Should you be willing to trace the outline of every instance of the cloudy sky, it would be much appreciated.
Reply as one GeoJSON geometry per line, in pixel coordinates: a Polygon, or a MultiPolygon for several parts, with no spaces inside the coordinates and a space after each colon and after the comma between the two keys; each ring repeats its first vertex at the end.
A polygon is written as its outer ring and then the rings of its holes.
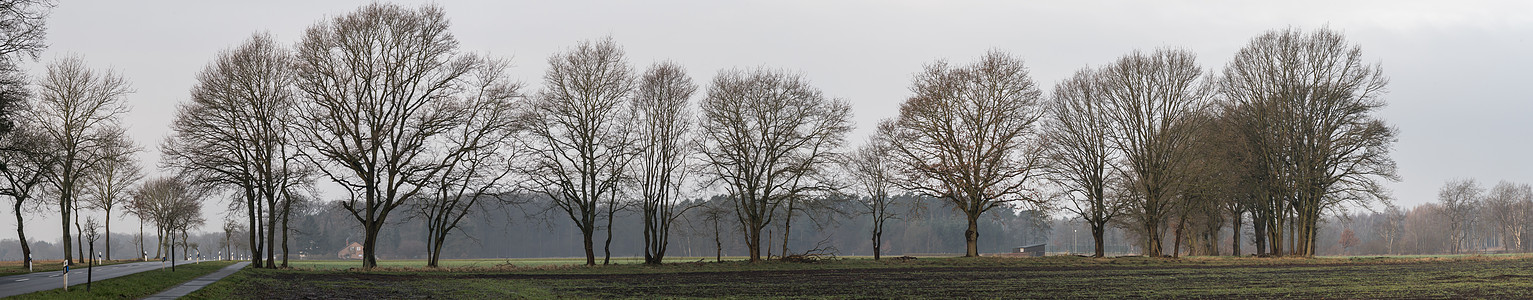
{"type": "MultiPolygon", "coordinates": [[[[827,94],[854,103],[856,144],[878,120],[896,115],[898,103],[908,96],[909,78],[925,64],[941,59],[965,63],[994,48],[1023,57],[1044,91],[1079,68],[1102,64],[1131,51],[1173,46],[1194,51],[1205,68],[1216,71],[1253,36],[1291,26],[1309,29],[1325,26],[1344,32],[1351,42],[1362,47],[1366,60],[1380,62],[1391,80],[1382,117],[1401,130],[1394,154],[1403,181],[1390,185],[1397,203],[1406,207],[1435,200],[1437,188],[1450,178],[1474,178],[1487,185],[1503,180],[1532,183],[1530,149],[1533,144],[1533,102],[1527,91],[1533,80],[1533,1],[1314,1],[1056,1],[538,1],[437,1],[446,10],[463,50],[513,58],[513,75],[536,89],[548,56],[581,40],[611,36],[627,49],[630,61],[638,68],[667,59],[685,65],[696,80],[703,83],[722,68],[765,66],[800,71],[827,94]]],[[[304,27],[353,10],[370,1],[69,1],[57,5],[49,21],[48,48],[41,61],[30,66],[33,74],[54,59],[75,54],[95,68],[113,68],[132,82],[136,92],[127,97],[133,109],[123,120],[146,151],[140,157],[150,176],[159,176],[157,146],[166,135],[177,103],[186,101],[196,73],[221,50],[235,46],[256,32],[268,31],[287,43],[296,43],[304,27]]],[[[54,241],[60,233],[56,217],[27,220],[29,237],[54,241]]],[[[224,203],[208,203],[209,231],[222,225],[224,203]]],[[[13,218],[0,218],[0,239],[15,239],[13,218]]],[[[138,226],[135,219],[117,217],[115,232],[138,226]]]]}

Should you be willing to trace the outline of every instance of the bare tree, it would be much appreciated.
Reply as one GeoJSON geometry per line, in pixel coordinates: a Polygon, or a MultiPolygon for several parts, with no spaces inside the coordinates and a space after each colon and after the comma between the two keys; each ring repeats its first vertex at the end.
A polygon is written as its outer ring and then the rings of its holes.
{"type": "Polygon", "coordinates": [[[1099,74],[1107,105],[1103,111],[1111,125],[1112,145],[1123,154],[1123,163],[1118,170],[1129,184],[1129,193],[1133,197],[1127,215],[1133,219],[1144,241],[1143,248],[1147,256],[1158,257],[1163,255],[1163,245],[1161,237],[1165,232],[1166,224],[1174,211],[1187,175],[1187,166],[1194,157],[1192,140],[1198,124],[1194,124],[1195,117],[1207,100],[1206,85],[1201,82],[1202,70],[1196,63],[1194,54],[1185,50],[1162,49],[1150,53],[1134,52],[1101,69],[1099,74]]]}
{"type": "Polygon", "coordinates": [[[1349,44],[1339,32],[1324,28],[1309,32],[1290,28],[1271,31],[1251,40],[1224,69],[1219,84],[1220,94],[1238,108],[1230,111],[1239,114],[1245,137],[1266,187],[1262,190],[1267,200],[1262,219],[1273,254],[1281,254],[1285,223],[1294,230],[1287,232],[1295,247],[1293,254],[1312,257],[1322,212],[1346,201],[1362,205],[1387,201],[1389,196],[1378,179],[1397,180],[1395,162],[1388,156],[1398,131],[1372,115],[1386,104],[1381,98],[1388,81],[1377,64],[1363,64],[1360,47],[1349,44]],[[1284,219],[1290,211],[1293,220],[1284,219]]]}
{"type": "Polygon", "coordinates": [[[143,177],[135,155],[142,150],[121,131],[117,131],[101,149],[103,157],[101,163],[87,179],[90,188],[86,191],[89,207],[105,211],[106,217],[103,221],[106,247],[105,253],[106,259],[111,260],[111,233],[110,227],[113,209],[119,207],[129,200],[129,193],[133,186],[143,177]]]}
{"type": "Polygon", "coordinates": [[[874,259],[879,261],[882,251],[884,226],[887,221],[900,218],[899,214],[892,197],[892,193],[896,188],[894,182],[899,173],[891,157],[892,149],[886,136],[875,134],[856,150],[845,157],[842,162],[843,166],[850,180],[854,182],[851,186],[861,195],[851,195],[860,199],[856,200],[864,209],[863,213],[868,214],[872,222],[871,237],[874,259]]]}
{"type": "Polygon", "coordinates": [[[597,230],[600,208],[606,208],[609,230],[620,186],[627,178],[626,169],[635,154],[634,139],[629,127],[628,106],[634,91],[633,71],[624,57],[624,51],[610,38],[593,41],[582,41],[575,48],[548,58],[549,68],[544,77],[544,87],[533,100],[525,117],[530,123],[525,141],[534,154],[532,165],[529,171],[531,189],[551,197],[553,205],[566,214],[582,233],[588,265],[595,265],[593,234],[597,230]]]}
{"type": "Polygon", "coordinates": [[[1108,105],[1101,85],[1091,69],[1081,69],[1072,77],[1056,84],[1052,99],[1049,103],[1044,135],[1050,146],[1044,149],[1046,157],[1045,169],[1049,179],[1059,185],[1070,205],[1061,205],[1064,209],[1076,214],[1091,227],[1095,248],[1094,257],[1104,257],[1105,232],[1109,223],[1123,212],[1126,202],[1119,196],[1114,194],[1113,189],[1122,184],[1117,164],[1120,157],[1110,141],[1111,127],[1105,111],[1108,105]]]}
{"type": "Polygon", "coordinates": [[[50,141],[33,127],[28,125],[22,125],[0,135],[0,181],[0,195],[9,196],[12,201],[10,206],[16,219],[16,228],[25,266],[30,269],[32,263],[31,248],[25,234],[24,212],[39,205],[33,200],[39,195],[40,189],[57,166],[57,157],[53,148],[57,144],[50,141]]]}
{"type": "Polygon", "coordinates": [[[342,204],[363,227],[363,267],[376,267],[377,239],[391,212],[420,194],[428,181],[446,168],[445,161],[461,149],[448,149],[444,143],[432,143],[461,123],[463,113],[448,100],[458,89],[463,77],[482,63],[482,59],[457,52],[457,40],[448,30],[449,23],[441,7],[427,6],[413,9],[391,4],[373,3],[348,14],[311,26],[296,49],[296,84],[305,100],[300,107],[298,133],[307,158],[330,180],[347,189],[349,196],[342,204]]]}
{"type": "Polygon", "coordinates": [[[1527,231],[1530,221],[1533,221],[1533,211],[1529,211],[1533,206],[1533,187],[1525,183],[1515,183],[1503,181],[1495,185],[1485,196],[1484,205],[1489,211],[1488,219],[1501,234],[1502,245],[1505,250],[1522,249],[1525,243],[1521,238],[1527,231]]]}
{"type": "Polygon", "coordinates": [[[717,183],[722,182],[734,205],[734,211],[745,238],[751,262],[761,261],[762,232],[774,219],[774,214],[788,200],[826,190],[810,178],[831,162],[836,149],[843,143],[845,133],[851,130],[849,102],[826,98],[802,76],[777,70],[759,68],[751,70],[730,69],[722,71],[714,78],[701,105],[700,127],[701,153],[706,165],[705,172],[708,182],[717,183]]]}
{"type": "Polygon", "coordinates": [[[911,89],[915,94],[902,104],[898,119],[880,124],[879,132],[891,137],[892,156],[903,169],[899,184],[902,188],[946,201],[966,216],[968,224],[965,234],[967,257],[978,257],[978,219],[983,213],[998,207],[1010,208],[1019,204],[1043,205],[1046,201],[1030,191],[1031,178],[1038,175],[1042,157],[1037,122],[1042,114],[1041,94],[1020,59],[1000,51],[991,51],[971,65],[953,66],[942,60],[926,66],[925,71],[914,78],[911,89]]]}
{"type": "Polygon", "coordinates": [[[249,235],[253,263],[257,267],[275,267],[275,240],[278,218],[287,219],[285,207],[289,205],[291,188],[312,182],[294,160],[297,150],[292,135],[296,105],[292,89],[294,83],[291,56],[271,35],[262,33],[254,35],[238,47],[224,51],[198,75],[198,83],[191,89],[192,101],[181,105],[172,127],[174,135],[161,146],[165,164],[178,171],[194,184],[213,188],[234,190],[250,226],[249,235]]]}
{"type": "Polygon", "coordinates": [[[122,97],[131,92],[128,82],[114,71],[100,71],[89,69],[80,58],[70,57],[58,60],[48,65],[46,75],[40,80],[38,105],[34,107],[32,120],[38,123],[40,131],[51,141],[57,143],[55,153],[59,156],[58,169],[50,174],[49,183],[59,196],[59,206],[62,217],[64,256],[66,260],[73,259],[71,233],[69,225],[71,215],[76,209],[77,201],[83,191],[86,178],[103,162],[103,149],[112,144],[113,132],[122,130],[117,125],[120,116],[129,110],[122,97]]]}
{"type": "Polygon", "coordinates": [[[1439,192],[1438,199],[1441,203],[1443,216],[1447,218],[1447,227],[1449,239],[1449,253],[1460,253],[1468,242],[1475,216],[1483,197],[1483,189],[1473,178],[1447,181],[1439,192]]]}
{"type": "Polygon", "coordinates": [[[687,210],[680,206],[682,188],[688,166],[687,162],[693,147],[690,134],[692,127],[690,100],[697,87],[681,66],[672,62],[663,62],[652,65],[641,78],[633,105],[637,138],[636,145],[640,151],[634,177],[643,200],[640,205],[644,222],[645,262],[649,264],[659,264],[663,262],[669,240],[672,223],[687,210]]]}
{"type": "Polygon", "coordinates": [[[427,220],[428,267],[437,267],[447,236],[486,199],[499,199],[504,191],[510,189],[503,182],[513,171],[513,160],[516,154],[508,151],[515,143],[515,135],[523,125],[517,121],[515,98],[520,97],[520,84],[507,80],[505,71],[510,65],[509,61],[493,60],[484,63],[470,73],[466,84],[469,89],[457,102],[463,114],[461,123],[443,136],[450,149],[459,149],[444,160],[445,168],[428,186],[429,192],[416,206],[417,213],[427,220]]]}
{"type": "MultiPolygon", "coordinates": [[[[87,256],[95,253],[94,248],[95,243],[100,237],[100,226],[96,221],[94,216],[88,216],[82,234],[87,242],[88,248],[87,256]]],[[[86,257],[89,262],[87,270],[87,291],[89,291],[93,282],[93,277],[94,265],[99,264],[98,260],[92,257],[86,257]]]]}

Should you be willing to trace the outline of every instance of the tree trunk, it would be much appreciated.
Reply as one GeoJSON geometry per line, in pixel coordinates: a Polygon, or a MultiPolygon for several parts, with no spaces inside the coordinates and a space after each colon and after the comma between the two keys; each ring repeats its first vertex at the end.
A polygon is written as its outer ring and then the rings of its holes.
{"type": "MultiPolygon", "coordinates": [[[[93,282],[93,275],[94,265],[97,263],[95,259],[90,259],[90,264],[88,264],[87,275],[87,292],[91,291],[91,286],[93,282]]],[[[89,246],[89,251],[94,254],[94,245],[92,242],[89,246]]]]}
{"type": "MultiPolygon", "coordinates": [[[[83,230],[81,230],[80,220],[78,206],[74,206],[75,211],[73,213],[74,218],[75,232],[80,234],[75,234],[76,245],[84,245],[83,238],[83,230]]],[[[75,249],[79,255],[76,262],[85,263],[89,257],[90,258],[88,254],[84,253],[86,247],[76,247],[75,249]]]]}
{"type": "Polygon", "coordinates": [[[445,242],[445,236],[441,234],[433,234],[432,240],[430,245],[431,247],[429,255],[428,267],[440,267],[439,262],[441,254],[441,250],[442,246],[445,242]]]}
{"type": "Polygon", "coordinates": [[[749,251],[749,262],[757,262],[761,261],[761,228],[754,226],[747,227],[747,238],[746,236],[747,247],[749,251]]]}
{"type": "Polygon", "coordinates": [[[174,243],[174,234],[168,234],[170,242],[167,250],[168,254],[168,259],[171,265],[171,270],[174,272],[176,268],[175,264],[174,243]]]}
{"type": "Polygon", "coordinates": [[[289,268],[289,217],[285,208],[282,220],[282,237],[281,241],[282,255],[282,259],[281,268],[289,268]]]}
{"type": "Polygon", "coordinates": [[[875,215],[874,218],[874,222],[872,238],[874,259],[876,260],[880,260],[881,254],[881,237],[883,222],[879,220],[879,216],[875,215]]]}
{"type": "Polygon", "coordinates": [[[1105,241],[1105,225],[1100,222],[1091,222],[1091,229],[1095,248],[1093,257],[1100,258],[1105,257],[1105,251],[1104,247],[1105,241]]]}
{"type": "Polygon", "coordinates": [[[787,213],[784,219],[784,232],[782,242],[782,247],[780,257],[786,257],[789,253],[789,247],[788,243],[791,230],[791,222],[794,214],[795,204],[797,201],[790,197],[788,201],[787,213]]]}
{"type": "Polygon", "coordinates": [[[610,247],[612,240],[613,233],[612,232],[613,223],[609,215],[603,251],[604,251],[603,265],[609,265],[611,256],[610,247]]]}
{"type": "Polygon", "coordinates": [[[586,265],[591,266],[596,265],[593,240],[594,231],[594,224],[591,222],[587,222],[581,229],[583,237],[584,249],[587,260],[586,265]]]}
{"type": "Polygon", "coordinates": [[[260,232],[258,228],[259,221],[258,214],[259,208],[253,192],[246,190],[246,205],[248,224],[247,235],[249,240],[250,258],[252,262],[251,266],[255,268],[260,268],[263,266],[259,241],[257,234],[260,232]]]}
{"type": "Polygon", "coordinates": [[[722,247],[720,225],[718,219],[715,219],[714,222],[715,235],[716,257],[716,262],[721,262],[722,252],[722,247]]]}
{"type": "Polygon", "coordinates": [[[105,260],[111,260],[112,255],[111,254],[111,232],[110,227],[111,213],[110,209],[106,209],[106,217],[104,221],[105,241],[105,260]]]}
{"type": "Polygon", "coordinates": [[[977,221],[979,217],[979,212],[969,212],[967,215],[967,230],[965,231],[966,247],[966,252],[965,257],[979,257],[979,254],[977,246],[977,240],[979,236],[977,221]]]}
{"type": "Polygon", "coordinates": [[[1242,225],[1242,213],[1238,212],[1233,214],[1232,233],[1232,256],[1241,256],[1241,239],[1240,241],[1242,225]]]}
{"type": "Polygon", "coordinates": [[[1182,245],[1184,233],[1184,229],[1186,224],[1186,220],[1185,216],[1179,216],[1176,230],[1174,232],[1173,251],[1171,257],[1180,257],[1180,246],[1182,245]]]}
{"type": "Polygon", "coordinates": [[[16,227],[18,238],[22,251],[23,256],[22,258],[24,262],[23,267],[25,267],[29,270],[31,270],[32,262],[31,250],[24,232],[24,228],[23,217],[21,211],[21,207],[23,203],[22,199],[19,198],[15,200],[14,210],[16,219],[16,227]]]}
{"type": "Polygon", "coordinates": [[[268,195],[267,203],[268,209],[266,209],[267,213],[267,219],[264,225],[265,229],[266,257],[266,268],[276,268],[275,254],[277,221],[277,205],[274,195],[268,195]]]}
{"type": "Polygon", "coordinates": [[[371,269],[377,266],[376,251],[376,241],[383,224],[382,220],[375,220],[364,224],[365,233],[364,233],[363,256],[363,265],[364,269],[371,269]]]}
{"type": "MultiPolygon", "coordinates": [[[[61,222],[63,231],[62,236],[64,259],[66,263],[72,261],[73,255],[71,251],[73,246],[72,241],[70,225],[71,200],[73,195],[72,191],[72,186],[68,184],[63,184],[60,193],[60,203],[62,218],[61,222]]],[[[67,169],[63,177],[68,180],[69,173],[67,169]]]]}

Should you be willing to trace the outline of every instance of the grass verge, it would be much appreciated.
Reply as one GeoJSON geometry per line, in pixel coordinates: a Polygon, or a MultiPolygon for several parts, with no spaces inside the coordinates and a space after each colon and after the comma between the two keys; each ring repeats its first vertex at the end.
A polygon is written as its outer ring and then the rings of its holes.
{"type": "MultiPolygon", "coordinates": [[[[63,266],[63,260],[39,260],[34,262],[33,271],[29,272],[26,268],[23,261],[0,261],[0,277],[13,275],[17,275],[37,272],[60,271],[63,266]]],[[[103,260],[96,265],[101,266],[125,263],[138,262],[141,260],[133,259],[124,259],[122,260],[103,260]]],[[[82,266],[86,264],[78,264],[75,266],[82,266]]]]}
{"type": "Polygon", "coordinates": [[[163,270],[152,270],[110,279],[95,281],[92,285],[91,289],[88,293],[84,285],[71,286],[67,293],[62,288],[14,296],[6,299],[133,299],[146,297],[199,277],[206,275],[226,266],[233,264],[233,261],[217,261],[194,264],[180,265],[176,267],[177,271],[163,270]]]}

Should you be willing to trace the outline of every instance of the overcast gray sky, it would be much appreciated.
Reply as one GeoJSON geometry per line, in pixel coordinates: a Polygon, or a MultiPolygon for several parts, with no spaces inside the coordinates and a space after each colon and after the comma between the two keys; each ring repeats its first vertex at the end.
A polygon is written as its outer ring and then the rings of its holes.
{"type": "MultiPolygon", "coordinates": [[[[1397,203],[1407,207],[1435,200],[1437,188],[1451,178],[1476,178],[1487,186],[1501,180],[1533,182],[1529,173],[1533,102],[1527,94],[1533,78],[1533,1],[1331,1],[1316,1],[920,1],[441,1],[463,50],[513,58],[515,77],[537,89],[548,56],[581,40],[611,36],[627,49],[630,61],[639,69],[659,60],[673,60],[685,66],[701,85],[722,68],[764,66],[800,71],[828,95],[849,100],[854,106],[856,144],[879,119],[892,117],[908,92],[910,76],[935,59],[969,62],[990,49],[1000,49],[1025,58],[1035,80],[1048,92],[1056,81],[1083,67],[1100,65],[1138,48],[1179,47],[1194,50],[1205,68],[1217,70],[1251,38],[1270,30],[1294,26],[1309,29],[1325,26],[1344,32],[1351,42],[1362,46],[1366,60],[1380,62],[1391,80],[1382,117],[1401,130],[1394,154],[1403,181],[1390,185],[1397,203]]],[[[287,43],[296,43],[305,27],[345,13],[371,1],[67,1],[60,2],[49,21],[48,48],[41,62],[29,66],[36,75],[45,63],[66,55],[80,55],[92,67],[117,69],[137,90],[126,99],[134,109],[123,119],[135,139],[147,149],[140,157],[151,177],[159,175],[157,146],[167,134],[176,104],[187,100],[196,73],[222,50],[239,44],[254,32],[269,31],[287,43]]],[[[55,241],[60,233],[57,217],[27,220],[29,237],[55,241]]],[[[206,204],[209,232],[222,225],[224,202],[206,204]]],[[[0,217],[0,239],[15,239],[14,219],[0,217]]],[[[113,231],[127,232],[138,226],[136,219],[117,217],[113,231]]]]}

